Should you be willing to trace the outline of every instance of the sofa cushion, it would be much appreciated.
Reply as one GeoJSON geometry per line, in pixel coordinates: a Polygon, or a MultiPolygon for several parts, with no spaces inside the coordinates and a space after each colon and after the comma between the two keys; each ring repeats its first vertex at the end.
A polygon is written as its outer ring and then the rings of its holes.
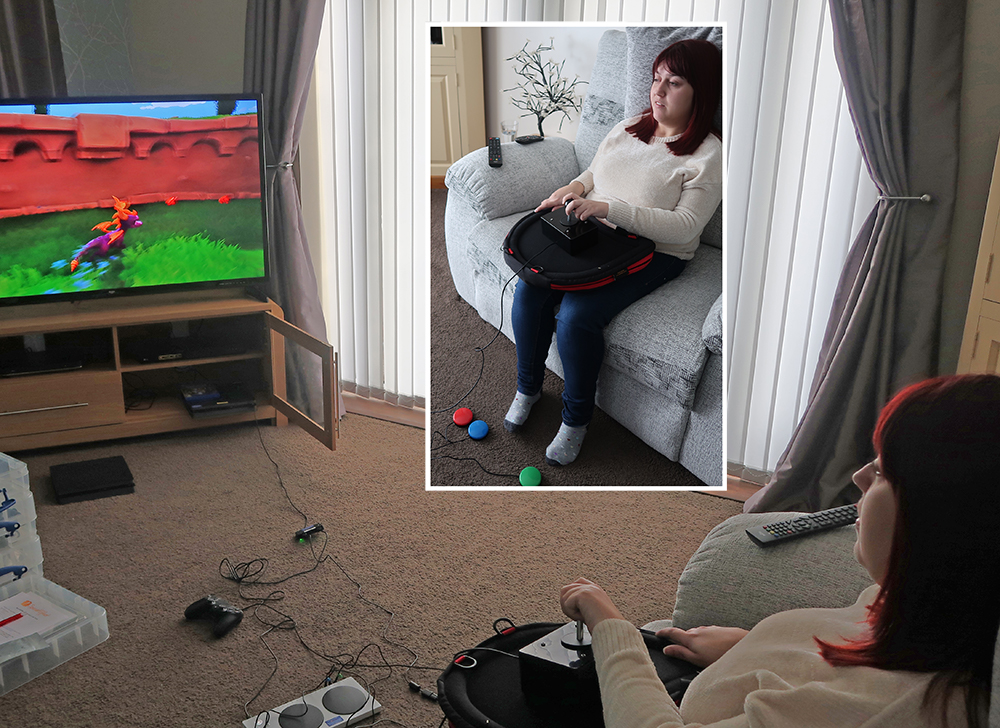
{"type": "Polygon", "coordinates": [[[734,626],[750,629],[768,615],[791,609],[817,607],[837,608],[852,605],[861,592],[873,582],[852,555],[857,533],[852,526],[846,526],[768,547],[760,547],[744,532],[749,527],[788,519],[801,514],[787,513],[742,514],[730,518],[712,529],[689,561],[679,579],[672,624],[683,629],[706,625],[734,626]]]}
{"type": "Polygon", "coordinates": [[[722,257],[720,249],[701,246],[680,276],[647,295],[616,316],[605,330],[606,347],[605,364],[625,373],[654,390],[671,396],[684,407],[691,408],[709,351],[704,346],[702,331],[705,318],[722,289],[722,257]]]}
{"type": "Polygon", "coordinates": [[[679,463],[709,486],[725,487],[724,457],[723,446],[724,441],[723,420],[724,393],[723,388],[723,357],[714,353],[708,357],[696,395],[694,405],[690,411],[688,423],[679,455],[679,463]]]}
{"type": "Polygon", "coordinates": [[[600,38],[592,74],[587,86],[587,91],[575,140],[576,154],[581,171],[588,168],[600,144],[611,129],[625,118],[624,111],[625,92],[623,81],[625,75],[627,50],[625,32],[618,30],[607,30],[600,38]]]}
{"type": "Polygon", "coordinates": [[[521,211],[533,209],[559,187],[566,184],[580,173],[573,144],[566,139],[548,136],[544,141],[528,145],[510,143],[502,145],[503,164],[500,168],[489,167],[486,147],[473,151],[449,167],[444,180],[449,192],[465,199],[481,217],[492,220],[521,211]]]}
{"type": "Polygon", "coordinates": [[[706,318],[702,331],[702,336],[705,346],[711,353],[722,355],[722,343],[723,339],[722,324],[722,302],[723,296],[720,292],[719,296],[713,304],[706,318]]]}

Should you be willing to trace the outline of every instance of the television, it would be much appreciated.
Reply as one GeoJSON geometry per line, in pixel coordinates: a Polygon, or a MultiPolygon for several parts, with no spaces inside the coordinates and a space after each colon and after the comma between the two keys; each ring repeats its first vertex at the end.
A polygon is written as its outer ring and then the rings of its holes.
{"type": "Polygon", "coordinates": [[[256,94],[0,100],[0,305],[5,305],[222,286],[264,287],[269,279],[262,99],[256,94]]]}

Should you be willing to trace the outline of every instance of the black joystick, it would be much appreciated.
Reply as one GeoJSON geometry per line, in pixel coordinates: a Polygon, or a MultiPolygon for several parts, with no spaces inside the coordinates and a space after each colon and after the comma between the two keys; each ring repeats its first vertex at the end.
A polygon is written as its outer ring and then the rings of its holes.
{"type": "Polygon", "coordinates": [[[563,224],[569,227],[575,225],[580,221],[575,214],[568,210],[568,203],[564,210],[564,219],[563,224]]]}
{"type": "Polygon", "coordinates": [[[244,616],[242,610],[234,606],[224,599],[212,595],[208,595],[196,601],[186,608],[185,615],[186,620],[208,619],[214,622],[213,633],[215,637],[220,638],[224,636],[239,624],[244,616]]]}

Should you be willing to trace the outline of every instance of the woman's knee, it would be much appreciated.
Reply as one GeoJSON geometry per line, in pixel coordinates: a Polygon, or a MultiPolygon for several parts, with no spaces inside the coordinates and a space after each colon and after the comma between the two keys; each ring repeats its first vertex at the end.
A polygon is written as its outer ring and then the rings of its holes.
{"type": "Polygon", "coordinates": [[[568,330],[573,329],[597,333],[602,332],[609,321],[606,312],[598,306],[591,305],[591,301],[586,299],[585,295],[577,296],[566,295],[563,299],[555,318],[558,323],[557,330],[568,330]]]}
{"type": "Polygon", "coordinates": [[[513,310],[516,315],[538,316],[548,311],[550,315],[556,304],[556,300],[552,292],[541,288],[518,282],[514,291],[513,310]]]}

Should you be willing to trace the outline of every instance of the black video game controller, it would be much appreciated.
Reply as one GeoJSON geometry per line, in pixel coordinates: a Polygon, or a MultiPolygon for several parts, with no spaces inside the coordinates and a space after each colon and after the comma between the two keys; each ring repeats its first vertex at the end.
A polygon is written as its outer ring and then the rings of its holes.
{"type": "Polygon", "coordinates": [[[242,610],[234,606],[224,599],[212,595],[208,595],[196,601],[186,608],[185,615],[186,620],[208,619],[214,622],[212,630],[215,637],[220,638],[224,636],[239,624],[244,616],[242,610]]]}
{"type": "Polygon", "coordinates": [[[571,227],[575,225],[580,222],[579,218],[572,212],[568,211],[568,204],[564,209],[564,220],[561,222],[568,227],[571,227]]]}

